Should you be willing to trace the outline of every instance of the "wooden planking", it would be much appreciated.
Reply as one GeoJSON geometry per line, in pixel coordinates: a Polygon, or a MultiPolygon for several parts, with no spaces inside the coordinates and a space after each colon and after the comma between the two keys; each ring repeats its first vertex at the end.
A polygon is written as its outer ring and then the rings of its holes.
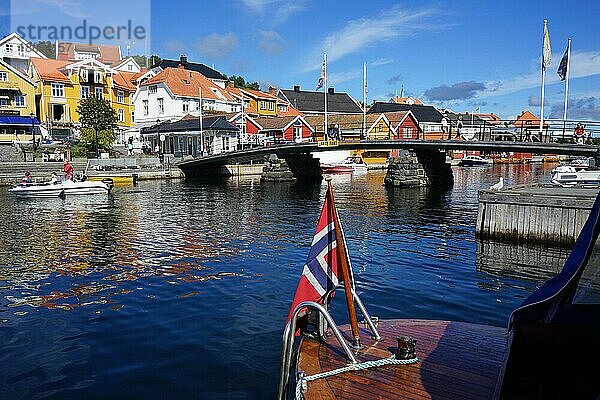
{"type": "MultiPolygon", "coordinates": [[[[396,350],[396,337],[407,335],[417,339],[417,354],[420,360],[417,364],[399,366],[388,366],[346,373],[332,377],[309,382],[305,396],[306,400],[319,399],[409,399],[413,400],[428,399],[480,399],[492,396],[506,349],[505,329],[481,325],[457,322],[416,320],[386,320],[380,322],[378,329],[384,340],[380,342],[372,341],[366,328],[361,328],[361,339],[365,347],[358,352],[358,360],[363,361],[388,357],[396,350]]],[[[307,375],[330,370],[346,365],[346,361],[334,337],[330,337],[325,344],[309,339],[301,340],[298,358],[298,369],[305,371],[307,375]]],[[[349,336],[349,326],[342,326],[342,332],[349,336]]]]}
{"type": "Polygon", "coordinates": [[[538,185],[507,188],[499,191],[483,190],[479,192],[478,219],[476,230],[477,236],[482,239],[496,239],[519,242],[525,241],[543,243],[551,243],[571,246],[585,222],[599,189],[581,188],[566,188],[538,185]]]}

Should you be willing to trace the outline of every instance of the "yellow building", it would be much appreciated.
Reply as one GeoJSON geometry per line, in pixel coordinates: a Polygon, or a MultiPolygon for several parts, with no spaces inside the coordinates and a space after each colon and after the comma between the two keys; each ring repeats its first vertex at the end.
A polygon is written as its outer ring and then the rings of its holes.
{"type": "Polygon", "coordinates": [[[19,70],[0,59],[0,143],[27,142],[31,142],[32,138],[32,126],[39,124],[35,116],[35,85],[30,78],[19,70]]]}
{"type": "Polygon", "coordinates": [[[134,107],[131,101],[131,95],[135,90],[135,85],[132,81],[134,73],[118,71],[94,59],[83,60],[75,62],[36,58],[32,58],[29,69],[29,75],[36,84],[36,99],[38,106],[38,115],[42,124],[46,126],[52,137],[57,138],[73,138],[73,129],[78,130],[79,116],[76,110],[80,101],[90,96],[101,97],[110,101],[117,114],[119,130],[124,130],[133,125],[133,113],[134,107]]]}

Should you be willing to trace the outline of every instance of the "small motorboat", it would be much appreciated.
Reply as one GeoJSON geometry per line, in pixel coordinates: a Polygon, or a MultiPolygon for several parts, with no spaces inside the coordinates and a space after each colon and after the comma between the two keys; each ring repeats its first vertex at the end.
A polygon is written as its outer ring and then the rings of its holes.
{"type": "Polygon", "coordinates": [[[70,180],[41,183],[42,184],[21,183],[7,191],[19,197],[36,198],[41,198],[64,197],[68,195],[103,194],[109,194],[113,186],[112,180],[108,179],[101,181],[74,181],[70,180]]]}
{"type": "Polygon", "coordinates": [[[552,170],[552,175],[551,182],[558,185],[569,186],[580,184],[581,185],[587,184],[588,185],[600,185],[600,170],[591,170],[583,169],[570,165],[561,165],[552,170]]]}
{"type": "Polygon", "coordinates": [[[345,159],[339,163],[332,163],[324,164],[321,166],[323,173],[366,173],[368,169],[367,165],[361,157],[357,156],[350,156],[345,159]]]}
{"type": "Polygon", "coordinates": [[[479,156],[473,155],[467,155],[458,162],[459,167],[460,166],[486,166],[491,165],[493,164],[493,160],[487,159],[485,159],[479,156]]]}

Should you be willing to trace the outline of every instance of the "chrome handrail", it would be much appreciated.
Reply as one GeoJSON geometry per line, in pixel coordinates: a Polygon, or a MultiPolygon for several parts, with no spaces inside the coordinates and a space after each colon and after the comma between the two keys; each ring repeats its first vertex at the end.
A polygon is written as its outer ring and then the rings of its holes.
{"type": "MultiPolygon", "coordinates": [[[[364,318],[366,323],[370,330],[372,334],[372,339],[379,341],[383,339],[379,334],[376,328],[370,315],[353,287],[351,290],[353,297],[357,304],[364,318]]],[[[324,297],[325,301],[329,300],[332,293],[339,289],[344,287],[344,283],[340,282],[337,286],[331,289],[326,293],[324,297]]]]}
{"type": "Polygon", "coordinates": [[[287,391],[287,386],[291,365],[292,351],[296,326],[297,318],[300,311],[306,308],[311,308],[321,313],[331,328],[335,336],[345,353],[351,364],[356,364],[358,361],[346,342],[330,314],[324,306],[318,303],[311,301],[307,301],[299,304],[294,310],[291,318],[284,330],[282,352],[282,366],[280,374],[280,379],[278,397],[279,400],[285,400],[285,395],[287,391]]]}

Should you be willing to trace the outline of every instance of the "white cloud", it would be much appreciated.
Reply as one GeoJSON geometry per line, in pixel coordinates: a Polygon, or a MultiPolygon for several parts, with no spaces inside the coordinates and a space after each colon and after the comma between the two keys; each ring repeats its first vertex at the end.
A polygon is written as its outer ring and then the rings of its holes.
{"type": "MultiPolygon", "coordinates": [[[[513,93],[525,89],[535,88],[541,86],[541,73],[533,73],[531,74],[518,76],[513,78],[486,82],[487,90],[481,92],[475,97],[483,97],[496,96],[513,93]]],[[[586,77],[600,74],[600,51],[590,51],[586,52],[571,52],[571,58],[569,76],[570,79],[586,77]]],[[[546,76],[545,80],[546,86],[561,81],[556,72],[560,60],[557,62],[546,71],[546,76]]]]}
{"type": "Polygon", "coordinates": [[[293,15],[301,11],[305,8],[305,0],[297,0],[292,2],[288,0],[242,0],[243,4],[262,17],[268,17],[268,24],[272,27],[280,25],[289,19],[293,15]]]}
{"type": "Polygon", "coordinates": [[[359,79],[362,81],[362,69],[360,70],[355,70],[344,72],[329,73],[328,82],[329,86],[334,86],[341,83],[352,80],[359,79]]]}
{"type": "Polygon", "coordinates": [[[382,12],[373,18],[362,18],[350,21],[341,29],[328,35],[313,51],[309,53],[306,59],[310,61],[301,68],[301,72],[309,72],[320,68],[320,55],[323,50],[327,51],[328,61],[332,62],[360,50],[373,44],[409,36],[421,31],[442,29],[440,24],[430,24],[423,20],[437,13],[435,9],[426,9],[419,11],[409,10],[399,6],[395,6],[382,12]]]}
{"type": "Polygon", "coordinates": [[[259,48],[263,50],[266,54],[275,55],[281,53],[285,42],[283,38],[280,34],[275,31],[259,31],[258,36],[258,44],[259,48]]]}
{"type": "Polygon", "coordinates": [[[379,58],[368,63],[368,65],[375,67],[378,66],[386,65],[391,63],[395,60],[388,58],[379,58]]]}
{"type": "Polygon", "coordinates": [[[201,53],[210,58],[214,58],[218,59],[226,57],[236,49],[238,45],[238,39],[235,33],[231,32],[227,34],[222,34],[214,33],[200,39],[198,43],[198,49],[201,53]]]}

